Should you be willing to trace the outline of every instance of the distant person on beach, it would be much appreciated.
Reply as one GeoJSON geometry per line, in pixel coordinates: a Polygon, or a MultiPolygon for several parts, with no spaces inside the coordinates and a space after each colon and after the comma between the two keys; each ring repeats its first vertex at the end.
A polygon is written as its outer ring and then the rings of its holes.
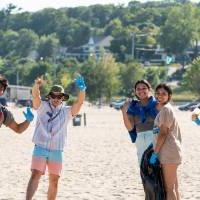
{"type": "MultiPolygon", "coordinates": [[[[11,112],[5,107],[0,104],[0,126],[1,128],[2,124],[8,127],[17,133],[20,134],[26,130],[30,124],[31,121],[33,120],[34,116],[30,109],[31,108],[27,108],[26,112],[23,112],[24,115],[26,120],[25,121],[21,123],[17,123],[14,118],[11,112]]],[[[7,79],[0,75],[0,96],[2,96],[6,90],[8,83],[7,79]]]]}
{"type": "Polygon", "coordinates": [[[195,108],[193,112],[192,113],[192,121],[193,121],[198,125],[200,125],[200,108],[195,108]]]}
{"type": "Polygon", "coordinates": [[[148,147],[149,145],[153,143],[153,132],[154,120],[158,112],[156,108],[157,103],[154,97],[152,96],[151,91],[151,85],[145,80],[140,80],[138,81],[137,81],[134,87],[134,91],[136,96],[138,100],[134,100],[131,102],[126,102],[122,108],[122,111],[124,123],[131,137],[132,141],[132,142],[136,144],[138,160],[140,166],[142,156],[144,152],[148,147]]]}
{"type": "Polygon", "coordinates": [[[150,164],[155,164],[159,158],[161,165],[164,178],[165,187],[167,198],[167,200],[180,200],[180,197],[178,189],[178,184],[177,171],[178,167],[181,163],[182,158],[181,153],[181,134],[178,122],[177,122],[172,105],[170,104],[170,100],[172,95],[172,91],[170,87],[165,84],[159,84],[156,88],[155,92],[155,96],[158,103],[157,108],[160,110],[158,114],[155,119],[154,133],[155,139],[154,148],[154,152],[151,156],[150,160],[150,164]]]}
{"type": "Polygon", "coordinates": [[[58,185],[58,181],[61,173],[62,165],[62,156],[65,140],[67,133],[67,129],[68,123],[73,117],[77,115],[85,99],[85,94],[86,86],[83,77],[79,75],[76,77],[75,82],[76,86],[80,89],[76,102],[71,106],[65,106],[62,102],[67,100],[69,96],[61,85],[56,85],[52,86],[49,92],[46,97],[48,97],[46,101],[41,101],[40,91],[40,87],[44,84],[44,80],[40,78],[36,79],[32,89],[33,103],[33,108],[37,110],[37,121],[35,131],[34,130],[33,143],[35,144],[33,152],[31,169],[32,173],[28,184],[26,196],[26,200],[31,200],[36,192],[41,176],[45,173],[46,167],[48,167],[49,177],[49,184],[47,198],[48,200],[52,200],[56,199],[58,185]]]}

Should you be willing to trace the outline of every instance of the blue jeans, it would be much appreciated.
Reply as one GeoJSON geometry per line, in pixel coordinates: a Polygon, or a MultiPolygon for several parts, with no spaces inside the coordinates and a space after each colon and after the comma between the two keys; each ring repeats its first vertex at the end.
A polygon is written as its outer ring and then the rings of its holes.
{"type": "Polygon", "coordinates": [[[140,165],[142,157],[142,156],[144,152],[148,147],[148,146],[154,142],[154,140],[153,131],[151,130],[147,131],[137,133],[136,145],[137,151],[138,161],[139,165],[140,165]]]}

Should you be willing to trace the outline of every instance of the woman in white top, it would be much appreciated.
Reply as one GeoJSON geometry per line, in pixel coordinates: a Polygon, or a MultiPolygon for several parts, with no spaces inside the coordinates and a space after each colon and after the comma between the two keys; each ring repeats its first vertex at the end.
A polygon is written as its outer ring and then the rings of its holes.
{"type": "Polygon", "coordinates": [[[152,96],[151,91],[151,85],[145,80],[138,80],[135,84],[134,88],[135,94],[138,99],[139,100],[134,100],[131,102],[126,102],[122,109],[123,118],[125,127],[126,127],[131,137],[132,142],[136,144],[138,160],[139,166],[141,163],[142,156],[144,152],[153,141],[153,132],[154,120],[158,112],[156,108],[157,103],[154,97],[152,96]]]}

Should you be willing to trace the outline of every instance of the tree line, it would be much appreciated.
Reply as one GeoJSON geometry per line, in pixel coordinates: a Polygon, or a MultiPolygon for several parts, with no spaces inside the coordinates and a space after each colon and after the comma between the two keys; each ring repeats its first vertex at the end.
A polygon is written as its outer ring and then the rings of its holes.
{"type": "Polygon", "coordinates": [[[190,76],[195,70],[199,71],[198,49],[198,43],[200,35],[200,5],[184,0],[169,1],[151,2],[142,3],[138,1],[130,1],[128,6],[118,5],[95,5],[86,7],[66,8],[55,9],[47,8],[33,13],[27,12],[22,12],[14,5],[10,4],[5,8],[0,11],[0,73],[6,76],[11,84],[16,84],[16,73],[19,77],[19,84],[31,86],[34,80],[37,76],[44,75],[48,82],[47,86],[54,82],[62,83],[68,91],[73,91],[73,76],[76,71],[80,72],[86,77],[88,86],[88,95],[91,100],[103,97],[110,98],[115,95],[130,95],[132,86],[137,79],[145,78],[155,85],[160,81],[167,81],[167,68],[152,67],[144,68],[137,60],[125,59],[131,54],[132,42],[132,33],[139,36],[134,38],[138,47],[155,48],[159,45],[165,49],[168,54],[172,54],[178,57],[185,54],[189,48],[194,49],[193,62],[188,69],[183,71],[181,78],[187,87],[198,94],[199,88],[189,86],[192,81],[199,81],[200,76],[197,72],[197,77],[190,80],[190,76]],[[105,36],[110,35],[114,38],[111,43],[110,50],[113,56],[109,55],[103,56],[99,60],[94,56],[82,62],[73,59],[59,58],[58,56],[60,47],[65,47],[72,52],[78,47],[88,42],[90,35],[97,36],[105,36]],[[143,34],[144,36],[138,37],[143,34]]]}

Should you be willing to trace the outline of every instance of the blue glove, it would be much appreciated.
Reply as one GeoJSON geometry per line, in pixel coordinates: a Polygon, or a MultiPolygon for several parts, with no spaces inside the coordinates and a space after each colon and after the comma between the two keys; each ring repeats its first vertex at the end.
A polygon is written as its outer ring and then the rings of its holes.
{"type": "Polygon", "coordinates": [[[78,88],[82,91],[85,91],[87,87],[86,86],[84,80],[84,78],[80,75],[78,75],[75,79],[75,83],[78,88]]]}
{"type": "Polygon", "coordinates": [[[198,125],[200,125],[200,116],[198,116],[194,122],[198,125]]]}
{"type": "Polygon", "coordinates": [[[34,116],[30,109],[30,107],[27,107],[26,112],[23,111],[23,113],[27,121],[30,122],[34,119],[34,116]]]}
{"type": "Polygon", "coordinates": [[[149,161],[151,165],[155,165],[158,161],[158,154],[154,152],[153,152],[150,158],[150,161],[149,161]]]}
{"type": "Polygon", "coordinates": [[[156,126],[154,126],[153,129],[153,134],[159,134],[160,132],[160,128],[156,126]]]}

